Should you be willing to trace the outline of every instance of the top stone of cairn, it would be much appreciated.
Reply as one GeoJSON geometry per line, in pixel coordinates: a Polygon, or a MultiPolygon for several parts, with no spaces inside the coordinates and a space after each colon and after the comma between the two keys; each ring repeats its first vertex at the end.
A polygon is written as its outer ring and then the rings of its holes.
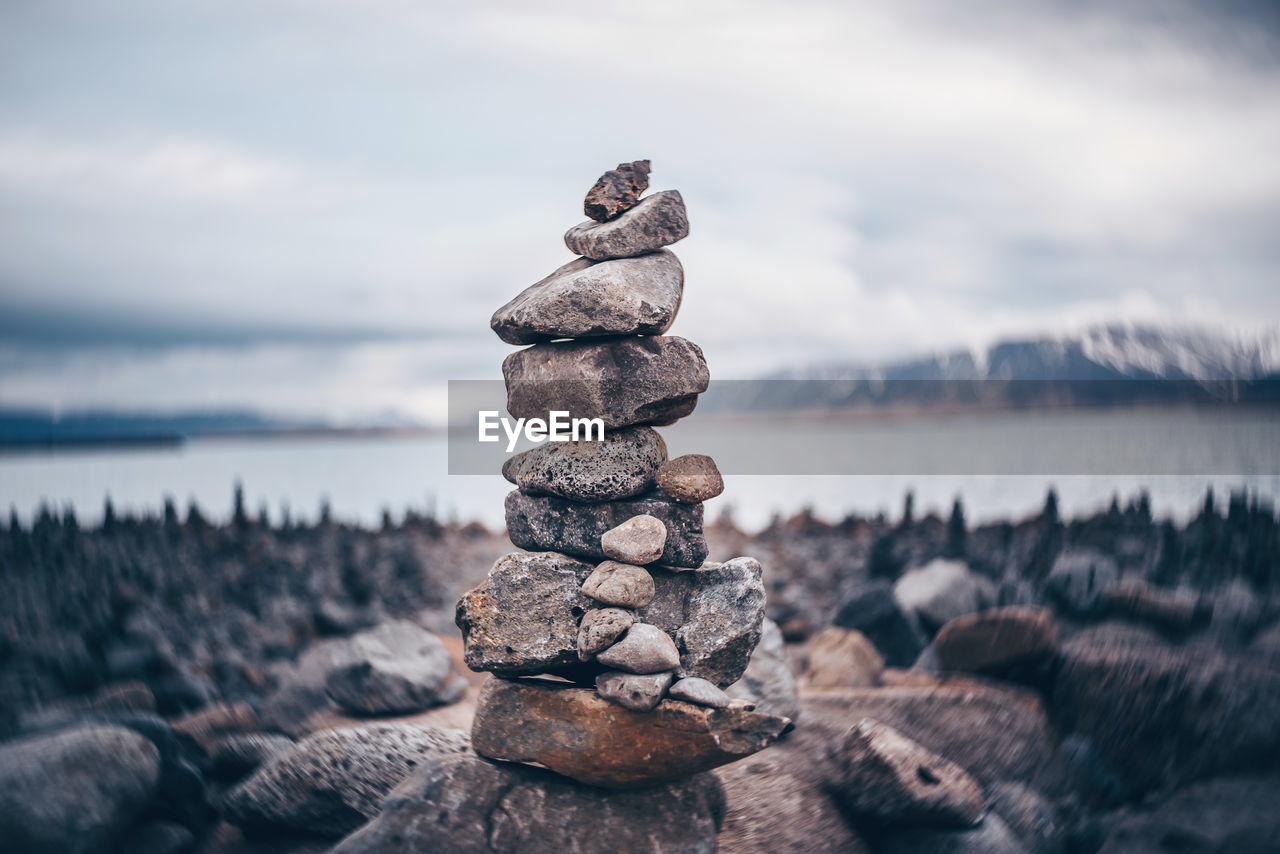
{"type": "Polygon", "coordinates": [[[616,169],[605,172],[587,193],[584,202],[584,212],[589,218],[598,222],[606,222],[615,218],[638,203],[639,197],[649,186],[650,160],[639,160],[629,163],[620,163],[616,169]]]}

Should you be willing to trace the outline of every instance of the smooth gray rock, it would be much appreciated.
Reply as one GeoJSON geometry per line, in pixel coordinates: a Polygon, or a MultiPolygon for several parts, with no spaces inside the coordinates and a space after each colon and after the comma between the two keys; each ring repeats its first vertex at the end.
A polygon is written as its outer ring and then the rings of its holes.
{"type": "Polygon", "coordinates": [[[726,708],[730,705],[731,699],[727,693],[709,681],[696,677],[686,677],[676,682],[670,687],[669,694],[672,698],[683,700],[712,708],[726,708]]]}
{"type": "Polygon", "coordinates": [[[580,618],[597,605],[580,589],[595,567],[561,554],[548,552],[528,554],[512,553],[497,560],[484,582],[461,597],[454,616],[465,640],[464,660],[469,668],[505,676],[530,675],[573,668],[580,662],[576,646],[580,618]]]}
{"type": "Polygon", "coordinates": [[[916,615],[922,625],[932,633],[954,618],[979,611],[994,605],[998,593],[993,583],[969,570],[967,564],[961,561],[938,558],[925,565],[907,572],[894,584],[893,593],[903,610],[916,615]]]}
{"type": "Polygon", "coordinates": [[[699,395],[706,390],[710,375],[700,347],[677,336],[652,336],[536,344],[511,354],[504,360],[503,371],[507,393],[507,409],[512,417],[548,419],[551,411],[568,411],[573,418],[601,418],[607,431],[636,424],[666,425],[693,412],[699,395]]]}
{"type": "Polygon", "coordinates": [[[469,738],[463,731],[385,722],[364,727],[324,731],[304,739],[291,750],[276,757],[224,796],[221,810],[226,821],[242,826],[288,828],[335,839],[349,833],[376,815],[383,799],[408,774],[454,755],[470,753],[469,738]]]}
{"type": "Polygon", "coordinates": [[[509,344],[522,345],[567,338],[576,339],[617,335],[661,335],[672,325],[679,310],[683,291],[683,269],[675,255],[665,249],[638,257],[594,262],[583,257],[567,263],[543,279],[527,288],[493,314],[489,324],[500,339],[509,344]]]}
{"type": "Polygon", "coordinates": [[[456,701],[465,688],[465,681],[451,675],[451,658],[442,641],[434,634],[406,620],[393,620],[351,638],[351,661],[331,671],[326,680],[326,688],[330,696],[347,712],[358,715],[398,715],[418,712],[430,707],[456,701]]]}
{"type": "Polygon", "coordinates": [[[749,700],[760,711],[789,718],[794,722],[801,717],[802,707],[799,699],[796,679],[788,664],[782,635],[777,625],[767,617],[762,622],[759,642],[750,655],[748,664],[740,679],[725,690],[732,699],[749,700]]]}
{"type": "Polygon", "coordinates": [[[660,435],[652,428],[641,426],[607,432],[604,441],[548,442],[510,458],[503,466],[503,476],[528,494],[549,494],[580,502],[597,503],[633,497],[654,488],[657,469],[667,458],[667,449],[660,435]]]}
{"type": "Polygon", "coordinates": [[[683,199],[677,190],[667,190],[650,195],[617,218],[607,222],[586,221],[571,228],[565,234],[565,245],[574,253],[596,260],[632,257],[652,252],[682,239],[689,235],[689,223],[683,199]]]}
{"type": "Polygon", "coordinates": [[[605,172],[587,193],[584,202],[584,213],[594,221],[603,222],[613,219],[638,203],[640,195],[649,187],[650,160],[640,160],[627,163],[620,163],[616,169],[605,172]]]}
{"type": "Polygon", "coordinates": [[[663,852],[667,854],[713,854],[725,807],[723,790],[714,775],[704,773],[675,783],[633,791],[609,791],[579,784],[545,770],[466,756],[446,760],[416,774],[391,794],[378,818],[340,844],[332,854],[380,854],[392,850],[406,854],[434,854],[445,850],[454,854],[613,854],[617,852],[663,852]]]}
{"type": "Polygon", "coordinates": [[[635,622],[635,616],[632,611],[621,608],[599,608],[587,612],[581,620],[577,641],[578,658],[583,661],[589,660],[615,642],[635,622]]]}
{"type": "Polygon", "coordinates": [[[871,718],[861,720],[847,732],[836,752],[845,772],[835,789],[837,797],[855,814],[865,816],[885,824],[918,824],[955,827],[970,827],[981,818],[985,806],[982,786],[961,767],[931,752],[892,728],[871,718]]]}
{"type": "Polygon", "coordinates": [[[602,549],[609,558],[626,563],[641,565],[652,563],[662,557],[666,540],[666,529],[662,522],[655,517],[646,514],[633,517],[603,534],[601,540],[602,549]]]}
{"type": "Polygon", "coordinates": [[[638,515],[650,515],[662,521],[667,534],[660,562],[665,566],[700,568],[707,557],[707,547],[703,531],[703,505],[678,503],[656,492],[630,499],[588,505],[552,496],[533,496],[516,489],[507,495],[505,506],[508,537],[517,547],[533,551],[555,551],[594,561],[608,559],[601,542],[603,535],[624,521],[638,515]]]}
{"type": "Polygon", "coordinates": [[[909,616],[903,609],[893,594],[893,586],[883,580],[861,584],[840,607],[833,620],[835,626],[859,631],[872,641],[889,666],[905,668],[911,666],[926,645],[913,615],[909,616]]]}
{"type": "Polygon", "coordinates": [[[635,674],[650,674],[676,669],[681,663],[679,651],[669,635],[657,627],[643,623],[634,623],[616,643],[596,656],[596,660],[603,665],[635,674]]]}
{"type": "Polygon", "coordinates": [[[0,847],[17,854],[40,852],[90,854],[113,851],[122,834],[151,798],[160,775],[161,758],[155,746],[136,732],[116,726],[90,726],[8,742],[0,747],[0,847]]]}
{"type": "MultiPolygon", "coordinates": [[[[496,562],[485,582],[462,597],[457,608],[457,621],[466,642],[465,661],[474,670],[487,670],[503,677],[552,673],[574,677],[582,668],[576,647],[580,618],[596,606],[580,587],[594,568],[559,554],[512,554],[496,562]]],[[[667,632],[681,650],[680,675],[700,676],[722,687],[740,679],[760,638],[765,600],[760,564],[752,558],[738,558],[722,564],[708,564],[699,572],[672,571],[655,567],[647,570],[654,579],[655,599],[638,614],[640,619],[667,632]]]]}
{"type": "Polygon", "coordinates": [[[647,711],[652,709],[662,700],[664,693],[671,684],[675,674],[669,671],[660,673],[638,674],[613,671],[609,671],[596,676],[596,689],[600,696],[633,711],[647,711]]]}
{"type": "Polygon", "coordinates": [[[582,592],[605,605],[628,608],[641,608],[649,604],[654,596],[654,584],[652,576],[642,567],[610,560],[600,563],[583,584],[582,592]]]}

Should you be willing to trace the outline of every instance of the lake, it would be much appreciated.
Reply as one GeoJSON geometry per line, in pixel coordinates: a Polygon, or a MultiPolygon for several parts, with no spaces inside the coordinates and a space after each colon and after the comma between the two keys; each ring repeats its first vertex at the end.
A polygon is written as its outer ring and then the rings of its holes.
{"type": "MultiPolygon", "coordinates": [[[[1273,411],[1228,413],[1173,409],[1165,410],[987,414],[953,418],[916,417],[899,421],[824,421],[808,424],[798,433],[781,421],[759,429],[773,444],[762,448],[760,439],[728,441],[721,421],[694,417],[662,431],[673,455],[702,450],[725,460],[727,493],[708,504],[709,519],[731,504],[735,520],[750,530],[763,526],[775,512],[788,514],[809,506],[821,517],[834,521],[849,513],[898,515],[906,491],[914,491],[916,513],[948,513],[954,496],[962,496],[970,522],[1022,517],[1038,511],[1050,486],[1056,488],[1065,517],[1105,508],[1114,493],[1124,501],[1147,489],[1154,512],[1181,520],[1198,509],[1208,486],[1224,500],[1229,490],[1245,488],[1271,502],[1280,496],[1280,419],[1273,411]],[[865,474],[819,474],[809,458],[787,475],[775,464],[745,465],[784,441],[834,449],[832,471],[873,471],[865,474]]],[[[242,481],[251,513],[264,505],[275,520],[286,506],[294,518],[314,519],[326,498],[336,519],[377,525],[385,507],[397,518],[407,509],[433,509],[443,517],[502,526],[502,499],[510,487],[499,475],[451,474],[447,440],[434,436],[203,439],[168,448],[77,450],[0,456],[0,506],[11,506],[28,521],[42,501],[59,508],[72,506],[83,524],[100,520],[104,498],[109,494],[118,512],[159,512],[165,495],[173,496],[182,511],[194,499],[211,518],[224,519],[230,515],[233,483],[242,481]]]]}

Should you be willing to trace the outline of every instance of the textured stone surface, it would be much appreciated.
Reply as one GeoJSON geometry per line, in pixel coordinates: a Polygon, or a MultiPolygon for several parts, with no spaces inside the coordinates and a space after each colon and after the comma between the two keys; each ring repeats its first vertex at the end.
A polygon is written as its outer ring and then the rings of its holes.
{"type": "Polygon", "coordinates": [[[711,457],[698,454],[686,454],[666,462],[659,466],[656,477],[659,487],[673,498],[679,501],[690,503],[705,501],[720,495],[724,490],[723,478],[711,457]]]}
{"type": "Polygon", "coordinates": [[[682,197],[676,189],[651,194],[616,219],[602,223],[587,221],[574,226],[565,233],[565,245],[574,253],[596,260],[633,257],[653,252],[680,240],[689,235],[689,221],[682,197]]]}
{"type": "Polygon", "coordinates": [[[638,160],[628,163],[620,163],[615,170],[606,171],[589,190],[584,200],[584,213],[590,218],[598,222],[606,222],[638,204],[640,195],[649,187],[650,160],[638,160]]]}
{"type": "Polygon", "coordinates": [[[610,671],[597,675],[595,684],[598,694],[605,699],[634,711],[648,711],[654,708],[662,699],[674,676],[672,672],[640,674],[610,671]]]}
{"type": "Polygon", "coordinates": [[[633,517],[603,534],[601,540],[601,548],[608,557],[627,563],[642,565],[654,562],[662,557],[666,541],[666,529],[661,520],[647,514],[633,517]]]}
{"type": "Polygon", "coordinates": [[[1280,812],[1275,807],[1280,801],[1280,778],[1273,777],[1233,777],[1216,779],[1192,785],[1174,795],[1158,807],[1124,817],[1111,829],[1099,854],[1166,854],[1170,852],[1280,852],[1280,812]]]}
{"type": "Polygon", "coordinates": [[[620,608],[599,608],[588,611],[582,619],[577,639],[577,648],[578,656],[581,661],[589,660],[615,642],[635,621],[634,612],[620,608]]]}
{"type": "Polygon", "coordinates": [[[616,788],[633,788],[671,781],[733,761],[771,745],[786,725],[785,719],[739,708],[713,709],[668,699],[649,712],[634,712],[601,698],[593,689],[540,680],[506,680],[488,679],[480,692],[472,735],[476,752],[489,758],[539,764],[584,783],[616,788]]]}
{"type": "Polygon", "coordinates": [[[1044,582],[1044,593],[1048,600],[1069,614],[1080,616],[1091,616],[1099,614],[1105,607],[1104,594],[1119,578],[1119,571],[1115,560],[1111,557],[1089,549],[1067,550],[1058,556],[1044,582]]]}
{"type": "Polygon", "coordinates": [[[274,757],[294,747],[294,740],[285,735],[259,732],[237,734],[225,736],[214,742],[210,751],[210,775],[218,780],[231,781],[240,779],[274,757]]]}
{"type": "Polygon", "coordinates": [[[451,674],[451,658],[442,641],[432,633],[408,621],[395,619],[351,638],[352,660],[331,672],[326,681],[326,690],[344,711],[358,715],[396,715],[417,712],[433,706],[456,701],[465,688],[465,682],[451,674]]]}
{"type": "Polygon", "coordinates": [[[928,631],[933,632],[956,617],[988,608],[995,604],[997,590],[989,580],[971,572],[963,561],[949,560],[938,558],[923,566],[906,572],[893,586],[894,596],[904,611],[914,614],[928,631]]]}
{"type": "Polygon", "coordinates": [[[808,660],[804,681],[811,688],[865,687],[879,684],[884,668],[884,660],[875,647],[861,632],[830,625],[810,641],[808,660]]]}
{"type": "Polygon", "coordinates": [[[859,631],[873,642],[888,664],[897,667],[910,667],[924,648],[924,641],[914,623],[907,616],[894,596],[891,585],[886,582],[872,582],[860,586],[843,604],[837,612],[833,621],[836,626],[859,631]]]}
{"type": "Polygon", "coordinates": [[[633,497],[654,488],[657,468],[667,459],[667,449],[660,435],[652,428],[640,426],[607,433],[603,441],[549,442],[509,458],[503,467],[503,476],[529,494],[550,494],[576,501],[594,503],[633,497]]]}
{"type": "Polygon", "coordinates": [[[383,798],[411,772],[449,756],[469,752],[466,732],[409,725],[383,723],[364,727],[320,732],[299,742],[294,748],[273,758],[252,776],[224,796],[221,813],[234,824],[258,827],[285,827],[327,837],[339,837],[355,829],[377,814],[383,798]]]}
{"type": "Polygon", "coordinates": [[[615,854],[619,852],[662,852],[666,854],[713,854],[725,807],[723,790],[714,775],[702,774],[667,785],[638,791],[613,791],[581,786],[542,769],[490,762],[476,757],[457,757],[440,763],[410,778],[392,793],[378,818],[341,843],[332,854],[437,854],[615,854]]]}
{"type": "Polygon", "coordinates": [[[570,262],[524,290],[492,315],[490,325],[500,339],[509,344],[522,345],[564,338],[575,339],[615,335],[662,335],[676,319],[683,292],[683,269],[675,254],[663,250],[638,257],[596,262],[581,258],[570,262]]]}
{"type": "Polygon", "coordinates": [[[795,721],[800,718],[801,708],[797,693],[796,680],[788,662],[782,635],[778,627],[773,621],[766,618],[761,625],[759,642],[750,655],[749,663],[739,680],[728,687],[726,692],[734,699],[749,700],[760,711],[783,716],[795,721]]]}
{"type": "MultiPolygon", "coordinates": [[[[1103,592],[1103,604],[1109,613],[1140,621],[1174,634],[1187,633],[1201,621],[1198,592],[1190,590],[1172,591],[1159,588],[1139,579],[1131,578],[1121,580],[1103,592]]],[[[1209,616],[1207,610],[1203,616],[1206,623],[1209,616]]]]}
{"type": "Polygon", "coordinates": [[[160,756],[154,745],[133,731],[113,726],[90,726],[0,744],[0,847],[7,851],[82,854],[112,851],[129,824],[149,801],[160,775],[160,756]]]}
{"type": "Polygon", "coordinates": [[[869,817],[883,823],[912,824],[916,823],[960,827],[974,825],[983,814],[984,804],[982,786],[961,767],[927,750],[887,725],[868,718],[851,727],[836,751],[846,773],[835,792],[853,813],[869,817]]]}
{"type": "Polygon", "coordinates": [[[1021,606],[1009,606],[958,617],[947,623],[938,634],[933,645],[940,665],[943,669],[976,672],[1001,669],[1013,665],[1046,659],[1056,653],[1058,633],[1053,615],[1049,609],[1021,606]]]}
{"type": "Polygon", "coordinates": [[[968,829],[953,829],[916,827],[893,829],[881,839],[883,846],[880,850],[903,854],[1026,854],[1026,849],[998,816],[988,815],[978,826],[968,829]]]}
{"type": "Polygon", "coordinates": [[[707,680],[696,677],[686,677],[670,685],[669,696],[674,699],[681,700],[712,708],[726,708],[730,705],[731,699],[727,693],[707,680]]]}
{"type": "Polygon", "coordinates": [[[537,344],[509,355],[502,364],[507,393],[507,411],[515,418],[548,418],[551,411],[569,411],[574,418],[601,418],[607,430],[638,424],[664,425],[672,423],[694,411],[698,395],[707,389],[709,373],[702,351],[694,344],[677,336],[655,336],[537,344]]]}
{"type": "Polygon", "coordinates": [[[1063,839],[1065,828],[1052,804],[1034,789],[1017,783],[1002,782],[987,787],[986,791],[989,810],[999,816],[1013,833],[1026,847],[1030,854],[1064,854],[1065,848],[1063,839]]]}
{"type": "MultiPolygon", "coordinates": [[[[470,668],[511,676],[554,673],[579,678],[583,675],[576,645],[580,618],[597,605],[580,588],[593,568],[559,554],[512,554],[496,562],[485,582],[462,597],[457,607],[457,621],[466,642],[465,659],[470,668]]],[[[698,675],[723,687],[741,678],[760,636],[765,600],[760,564],[752,558],[738,558],[723,564],[709,564],[698,572],[671,571],[655,567],[647,570],[654,578],[655,598],[637,616],[670,635],[681,651],[680,675],[698,675]]]]}
{"type": "Polygon", "coordinates": [[[552,496],[534,496],[515,490],[508,494],[505,507],[508,536],[517,547],[537,551],[556,551],[595,561],[607,559],[601,544],[603,534],[633,516],[644,514],[658,518],[666,528],[667,537],[661,559],[663,565],[692,568],[701,567],[707,555],[707,547],[703,531],[703,506],[675,502],[656,492],[624,500],[588,505],[552,496]]]}
{"type": "Polygon", "coordinates": [[[647,674],[673,670],[680,665],[680,653],[669,635],[657,627],[643,623],[634,623],[616,643],[597,655],[596,660],[603,665],[630,673],[647,674]]]}
{"type": "Polygon", "coordinates": [[[593,599],[606,605],[628,608],[642,608],[653,600],[655,590],[652,576],[643,567],[607,560],[597,566],[582,585],[582,592],[593,599]]]}
{"type": "Polygon", "coordinates": [[[469,668],[504,675],[516,675],[550,672],[579,663],[576,644],[580,618],[596,604],[581,591],[582,584],[595,567],[556,553],[517,554],[506,555],[495,563],[484,582],[464,595],[457,604],[456,620],[465,640],[464,660],[469,668]]]}

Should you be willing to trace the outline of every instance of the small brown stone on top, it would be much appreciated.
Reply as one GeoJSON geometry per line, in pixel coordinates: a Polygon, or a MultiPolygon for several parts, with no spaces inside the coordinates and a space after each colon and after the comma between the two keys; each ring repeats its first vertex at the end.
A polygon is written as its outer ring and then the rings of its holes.
{"type": "Polygon", "coordinates": [[[697,503],[720,495],[724,490],[724,481],[713,459],[709,456],[698,454],[688,454],[667,461],[659,467],[656,476],[659,487],[672,498],[682,503],[697,503]]]}
{"type": "Polygon", "coordinates": [[[584,213],[594,221],[605,222],[615,218],[638,203],[639,197],[649,186],[650,160],[640,160],[629,163],[620,163],[616,169],[605,172],[587,193],[584,202],[584,213]]]}

